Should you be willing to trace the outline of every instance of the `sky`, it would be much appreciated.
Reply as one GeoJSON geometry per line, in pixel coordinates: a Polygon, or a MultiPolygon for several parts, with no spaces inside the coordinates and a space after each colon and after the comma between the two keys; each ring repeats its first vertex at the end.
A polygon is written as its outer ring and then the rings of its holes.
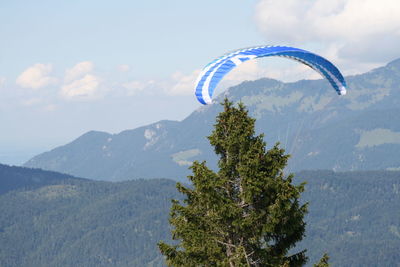
{"type": "MultiPolygon", "coordinates": [[[[345,75],[362,73],[400,57],[400,2],[396,0],[315,0],[302,1],[294,0],[205,0],[199,1],[185,0],[109,1],[95,0],[46,0],[29,1],[16,0],[0,2],[0,163],[20,164],[37,154],[67,143],[90,130],[104,131],[114,133],[135,128],[162,120],[182,120],[200,106],[194,95],[194,84],[200,70],[210,61],[228,51],[255,45],[290,45],[315,52],[334,62],[345,75]]],[[[250,61],[228,74],[215,93],[222,93],[226,88],[246,80],[268,77],[286,81],[321,78],[316,73],[301,65],[282,59],[250,61]]]]}

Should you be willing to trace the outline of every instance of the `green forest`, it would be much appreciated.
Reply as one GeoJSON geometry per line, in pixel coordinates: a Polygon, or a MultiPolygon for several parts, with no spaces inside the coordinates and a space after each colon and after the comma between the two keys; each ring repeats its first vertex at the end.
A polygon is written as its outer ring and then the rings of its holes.
{"type": "MultiPolygon", "coordinates": [[[[159,241],[171,242],[168,218],[172,198],[179,199],[183,197],[175,188],[175,181],[163,179],[126,181],[117,183],[93,181],[60,176],[55,173],[32,169],[0,165],[0,185],[2,189],[8,178],[19,179],[13,174],[24,172],[25,181],[19,187],[0,195],[0,266],[164,266],[164,261],[156,246],[159,241]]],[[[302,201],[309,202],[309,212],[306,218],[306,236],[296,249],[306,248],[310,266],[318,260],[325,251],[329,254],[331,266],[396,266],[400,260],[398,250],[400,243],[400,171],[377,171],[336,173],[331,171],[308,171],[294,174],[294,183],[306,182],[305,191],[302,195],[302,201]]]]}
{"type": "Polygon", "coordinates": [[[0,12],[0,101],[0,267],[400,267],[400,14],[400,0],[320,0],[186,1],[176,0],[128,1],[45,1],[1,1],[0,12]]]}

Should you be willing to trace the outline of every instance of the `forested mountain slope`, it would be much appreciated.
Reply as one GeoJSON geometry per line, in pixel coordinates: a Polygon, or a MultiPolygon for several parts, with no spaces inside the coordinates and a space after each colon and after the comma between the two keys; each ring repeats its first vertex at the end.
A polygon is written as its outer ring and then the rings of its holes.
{"type": "MultiPolygon", "coordinates": [[[[159,240],[170,241],[170,229],[168,218],[171,198],[181,198],[175,189],[175,181],[163,179],[137,180],[114,183],[74,179],[68,179],[56,183],[44,184],[40,187],[25,189],[20,188],[0,195],[0,266],[135,266],[163,266],[163,260],[158,251],[156,244],[159,240]]],[[[309,171],[297,173],[295,182],[307,181],[306,190],[302,197],[303,201],[309,201],[309,214],[307,218],[306,237],[297,249],[307,248],[310,259],[310,264],[315,262],[327,251],[331,257],[332,266],[396,266],[400,260],[398,250],[400,243],[400,172],[392,171],[349,172],[337,173],[330,171],[309,171]]]]}
{"type": "MultiPolygon", "coordinates": [[[[304,80],[292,83],[286,83],[269,79],[245,82],[228,90],[225,94],[231,101],[243,101],[249,109],[252,116],[256,118],[258,131],[264,133],[269,146],[278,141],[293,156],[289,162],[289,170],[294,171],[309,169],[330,169],[340,171],[353,170],[394,169],[400,168],[400,82],[400,58],[384,66],[361,75],[347,77],[348,91],[347,96],[338,96],[325,80],[304,80]]],[[[28,161],[24,166],[35,167],[67,173],[81,177],[114,181],[138,178],[152,178],[159,177],[183,180],[189,172],[188,167],[193,160],[207,160],[210,166],[216,166],[216,158],[206,138],[211,132],[216,116],[221,110],[220,104],[212,104],[198,109],[182,121],[162,121],[143,127],[114,134],[93,131],[85,134],[70,143],[39,155],[28,161]]],[[[225,96],[221,95],[215,101],[221,101],[225,96]]]]}
{"type": "Polygon", "coordinates": [[[85,180],[80,178],[76,178],[70,175],[60,173],[51,171],[46,171],[39,169],[27,168],[0,164],[0,195],[5,193],[9,191],[20,189],[32,189],[40,187],[45,185],[56,184],[66,181],[67,182],[74,180],[85,180]]]}

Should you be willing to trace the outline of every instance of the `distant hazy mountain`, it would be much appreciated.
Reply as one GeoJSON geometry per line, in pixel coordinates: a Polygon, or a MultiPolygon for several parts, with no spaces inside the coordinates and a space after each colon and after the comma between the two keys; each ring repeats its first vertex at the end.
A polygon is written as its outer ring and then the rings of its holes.
{"type": "MultiPolygon", "coordinates": [[[[400,58],[385,66],[360,75],[347,77],[348,96],[337,96],[326,80],[304,80],[292,83],[284,83],[276,80],[266,79],[245,82],[228,90],[225,94],[231,101],[243,101],[257,121],[257,130],[265,134],[269,146],[278,141],[292,155],[288,170],[295,171],[308,169],[357,170],[386,169],[400,169],[400,58]]],[[[114,134],[99,132],[89,132],[70,143],[34,157],[24,165],[34,167],[63,172],[82,177],[117,181],[135,178],[146,178],[165,177],[179,180],[184,179],[189,172],[188,167],[193,160],[206,160],[211,167],[216,167],[216,159],[206,137],[210,135],[216,116],[221,110],[219,103],[199,108],[181,122],[173,121],[162,121],[143,127],[114,134]]],[[[221,95],[215,100],[219,102],[225,97],[221,95]]]]}
{"type": "MultiPolygon", "coordinates": [[[[170,242],[170,226],[168,222],[170,199],[183,197],[175,191],[175,181],[164,179],[138,180],[115,183],[67,178],[33,188],[13,190],[0,195],[0,265],[9,267],[54,266],[165,266],[156,245],[159,240],[170,242]]],[[[332,266],[383,266],[396,266],[400,261],[400,212],[400,172],[390,171],[382,171],[335,173],[331,171],[309,171],[295,174],[295,182],[307,181],[306,190],[302,196],[302,201],[309,201],[309,213],[306,218],[306,237],[295,250],[307,248],[311,267],[326,251],[330,254],[332,266]]],[[[20,172],[19,168],[12,168],[8,173],[20,172]]],[[[41,176],[31,174],[32,179],[41,176]]]]}

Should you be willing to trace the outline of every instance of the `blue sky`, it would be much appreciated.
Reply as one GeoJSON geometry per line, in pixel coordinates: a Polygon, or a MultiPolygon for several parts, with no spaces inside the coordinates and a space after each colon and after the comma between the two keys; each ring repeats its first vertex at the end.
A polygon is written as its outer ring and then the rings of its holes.
{"type": "MultiPolygon", "coordinates": [[[[346,75],[363,72],[399,57],[397,51],[400,44],[400,3],[396,0],[323,0],[297,1],[250,0],[188,1],[179,0],[160,1],[76,1],[22,1],[17,0],[0,3],[0,94],[0,163],[19,164],[36,154],[69,142],[89,130],[97,130],[115,133],[165,119],[181,120],[199,106],[193,94],[193,84],[199,70],[212,59],[230,50],[260,44],[280,44],[291,45],[314,51],[335,62],[346,75]],[[383,47],[379,53],[370,53],[378,46],[383,47]]],[[[305,78],[320,78],[315,73],[294,63],[275,61],[249,63],[228,75],[217,93],[246,79],[255,79],[266,76],[288,81],[305,78]]]]}
{"type": "Polygon", "coordinates": [[[1,34],[6,37],[0,47],[7,52],[1,62],[6,74],[14,75],[33,63],[40,62],[50,62],[60,68],[65,68],[86,59],[94,61],[105,71],[111,71],[116,65],[129,63],[135,66],[135,74],[140,76],[169,75],[169,71],[181,68],[198,68],[198,64],[204,62],[214,53],[218,55],[226,50],[263,41],[252,20],[255,1],[183,1],[179,0],[160,1],[16,1],[1,5],[1,34]]]}

